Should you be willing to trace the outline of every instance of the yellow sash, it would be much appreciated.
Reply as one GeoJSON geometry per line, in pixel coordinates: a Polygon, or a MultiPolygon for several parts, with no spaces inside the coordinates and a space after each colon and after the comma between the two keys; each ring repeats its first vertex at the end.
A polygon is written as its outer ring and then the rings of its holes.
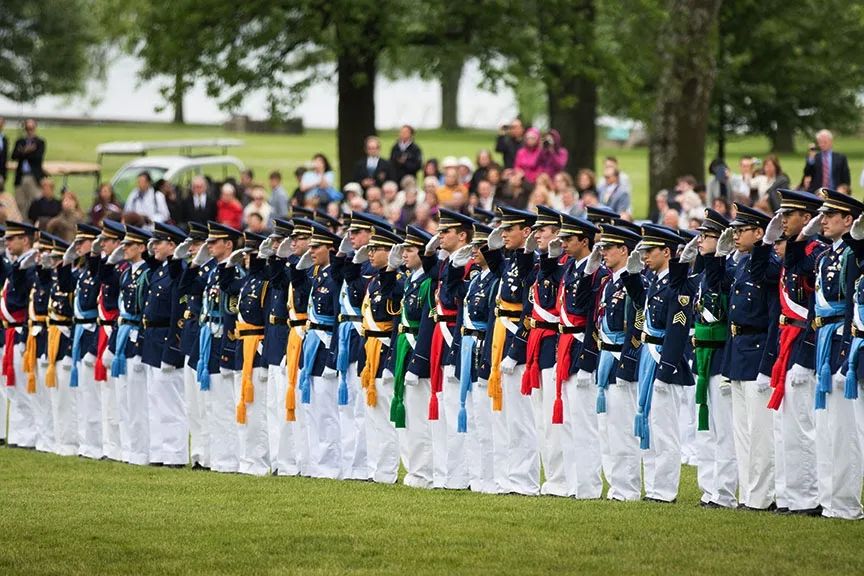
{"type": "MultiPolygon", "coordinates": [[[[52,388],[56,387],[56,365],[62,334],[59,326],[53,325],[51,322],[52,318],[48,318],[47,352],[46,353],[48,364],[45,377],[45,387],[52,388]]],[[[64,322],[69,320],[69,318],[61,317],[55,317],[54,320],[64,322]]]]}
{"type": "MultiPolygon", "coordinates": [[[[360,375],[361,385],[366,391],[366,400],[367,406],[374,407],[377,403],[377,393],[375,381],[381,359],[381,352],[383,345],[380,338],[364,335],[366,339],[364,346],[366,359],[364,367],[360,375]]],[[[392,331],[393,321],[379,323],[373,320],[370,306],[370,300],[367,292],[362,305],[363,327],[364,331],[392,331]]]]}
{"type": "Polygon", "coordinates": [[[298,320],[307,321],[307,314],[294,312],[293,303],[294,287],[289,285],[288,292],[288,307],[289,317],[288,336],[286,354],[286,371],[288,386],[285,399],[286,415],[286,421],[296,421],[296,390],[299,374],[299,365],[302,349],[303,338],[299,332],[305,329],[301,327],[291,327],[290,321],[298,320]]]}
{"type": "Polygon", "coordinates": [[[28,333],[25,344],[25,350],[22,363],[23,372],[27,374],[27,394],[36,394],[36,373],[37,347],[36,336],[34,333],[34,323],[44,323],[47,317],[45,316],[38,316],[34,313],[31,299],[30,312],[30,318],[28,322],[28,333]]]}
{"type": "Polygon", "coordinates": [[[258,345],[264,340],[264,327],[237,321],[235,329],[235,338],[241,340],[242,344],[243,362],[241,376],[241,394],[236,410],[236,421],[241,424],[246,424],[246,405],[254,402],[254,393],[253,370],[255,357],[258,345]],[[252,332],[246,335],[240,333],[245,331],[252,332]]]}
{"type": "MultiPolygon", "coordinates": [[[[492,400],[492,407],[493,411],[501,411],[503,406],[503,389],[501,381],[501,373],[500,369],[503,358],[507,330],[502,318],[496,315],[496,319],[494,325],[492,338],[491,361],[491,368],[488,383],[488,389],[487,393],[492,400]]],[[[522,311],[522,303],[513,303],[498,299],[498,308],[505,311],[522,311]]]]}

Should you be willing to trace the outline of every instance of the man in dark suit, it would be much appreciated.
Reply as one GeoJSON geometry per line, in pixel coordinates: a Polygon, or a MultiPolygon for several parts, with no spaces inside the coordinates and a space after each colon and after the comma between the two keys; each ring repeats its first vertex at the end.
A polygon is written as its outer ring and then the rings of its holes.
{"type": "Polygon", "coordinates": [[[45,150],[45,141],[36,135],[37,124],[35,119],[30,118],[24,121],[25,136],[17,139],[10,157],[18,162],[15,179],[15,197],[19,210],[22,215],[28,214],[30,203],[41,195],[40,182],[44,176],[43,165],[45,150]]]}
{"type": "Polygon", "coordinates": [[[217,210],[216,200],[209,192],[206,179],[202,176],[196,176],[191,180],[190,190],[190,194],[185,197],[182,202],[182,211],[183,223],[196,222],[206,225],[209,220],[216,220],[217,210]]]}
{"type": "Polygon", "coordinates": [[[360,183],[364,191],[371,187],[376,186],[380,187],[385,181],[392,179],[390,162],[384,159],[380,158],[380,150],[381,146],[379,138],[375,136],[368,136],[365,141],[366,158],[359,161],[355,166],[353,174],[353,180],[360,183]]]}
{"type": "Polygon", "coordinates": [[[394,180],[401,186],[401,181],[404,176],[410,175],[416,178],[417,173],[420,169],[422,165],[422,151],[414,140],[415,131],[413,127],[406,124],[400,130],[399,139],[393,146],[391,150],[390,159],[394,180]]]}
{"type": "Polygon", "coordinates": [[[851,179],[848,161],[845,155],[833,151],[833,134],[827,130],[820,130],[816,136],[817,150],[811,149],[804,170],[804,176],[811,176],[809,191],[814,192],[823,187],[835,190],[842,184],[851,185],[851,179]]]}
{"type": "Polygon", "coordinates": [[[7,165],[9,153],[9,146],[8,139],[4,132],[5,120],[1,115],[0,118],[0,192],[5,191],[5,184],[8,180],[7,175],[7,165]]]}

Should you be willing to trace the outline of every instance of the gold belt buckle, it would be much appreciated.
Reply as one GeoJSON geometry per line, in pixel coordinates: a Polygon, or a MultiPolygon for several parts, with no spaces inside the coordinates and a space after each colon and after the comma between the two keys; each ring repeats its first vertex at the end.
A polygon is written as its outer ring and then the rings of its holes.
{"type": "Polygon", "coordinates": [[[558,326],[558,333],[560,334],[564,334],[565,332],[565,327],[563,324],[559,323],[558,326]]]}
{"type": "Polygon", "coordinates": [[[781,314],[779,319],[779,323],[782,327],[783,326],[787,325],[788,319],[786,316],[781,314]]]}
{"type": "Polygon", "coordinates": [[[192,319],[193,317],[193,313],[189,310],[188,309],[184,311],[183,318],[187,320],[192,319]]]}
{"type": "Polygon", "coordinates": [[[144,329],[146,329],[148,326],[148,320],[145,318],[143,318],[141,324],[144,329]]]}
{"type": "Polygon", "coordinates": [[[276,315],[275,317],[275,315],[271,313],[269,316],[269,323],[271,324],[275,324],[276,315]]]}
{"type": "Polygon", "coordinates": [[[731,324],[730,326],[730,330],[734,338],[735,337],[738,335],[738,326],[735,324],[731,324]]]}
{"type": "Polygon", "coordinates": [[[824,326],[824,319],[820,317],[816,317],[813,323],[815,328],[820,328],[824,326]]]}
{"type": "Polygon", "coordinates": [[[644,343],[646,342],[647,334],[644,332],[643,331],[640,335],[640,340],[643,344],[644,343]]]}
{"type": "Polygon", "coordinates": [[[527,319],[528,327],[533,329],[536,328],[536,320],[533,318],[529,318],[527,319]]]}

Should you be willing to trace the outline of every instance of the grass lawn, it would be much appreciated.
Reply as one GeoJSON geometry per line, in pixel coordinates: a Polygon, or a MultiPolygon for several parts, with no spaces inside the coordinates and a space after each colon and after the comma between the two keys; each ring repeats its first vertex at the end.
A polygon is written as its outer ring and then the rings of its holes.
{"type": "Polygon", "coordinates": [[[194,471],[127,466],[4,448],[0,449],[0,517],[5,535],[0,550],[0,574],[229,574],[233,573],[280,574],[398,573],[403,574],[555,574],[585,572],[612,574],[860,574],[864,569],[864,524],[748,512],[699,509],[694,470],[685,468],[679,502],[674,505],[479,495],[466,492],[430,491],[368,483],[287,478],[257,478],[194,471]]]}
{"type": "MultiPolygon", "coordinates": [[[[218,127],[202,126],[178,127],[170,125],[51,126],[47,124],[40,127],[40,131],[47,141],[47,160],[95,161],[97,144],[118,140],[159,140],[187,138],[241,137],[246,146],[230,151],[254,170],[258,181],[266,183],[266,175],[273,169],[281,170],[289,188],[293,186],[291,174],[296,167],[311,159],[313,153],[322,152],[335,164],[337,159],[335,130],[310,130],[300,136],[228,133],[218,127]]],[[[487,131],[466,130],[456,132],[420,131],[417,138],[426,158],[450,155],[475,157],[480,148],[494,148],[495,134],[487,131]]],[[[621,149],[616,147],[598,149],[598,167],[605,156],[614,155],[618,157],[623,170],[629,174],[634,188],[634,210],[637,217],[647,217],[649,198],[647,148],[621,149]]],[[[840,137],[836,142],[836,149],[849,155],[853,189],[857,189],[859,176],[864,168],[864,139],[840,137]]],[[[739,138],[727,144],[727,159],[735,168],[740,155],[753,154],[762,157],[769,152],[768,140],[760,138],[739,138]]],[[[806,143],[801,139],[798,144],[799,154],[781,157],[783,167],[795,186],[800,179],[806,143]]],[[[93,179],[72,179],[71,185],[88,209],[91,201],[89,195],[93,188],[93,179]]],[[[107,180],[129,157],[110,157],[103,167],[103,178],[107,180]]],[[[387,154],[396,136],[396,131],[386,131],[381,134],[387,154]]],[[[709,143],[708,161],[715,155],[716,146],[709,143]]],[[[14,130],[8,130],[10,137],[15,135],[14,130]]]]}

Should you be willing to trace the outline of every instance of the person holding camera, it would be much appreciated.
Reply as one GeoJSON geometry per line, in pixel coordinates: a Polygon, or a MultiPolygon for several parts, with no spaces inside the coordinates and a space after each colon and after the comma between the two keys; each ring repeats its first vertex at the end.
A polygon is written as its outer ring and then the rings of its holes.
{"type": "Polygon", "coordinates": [[[496,145],[496,152],[501,153],[503,157],[503,164],[506,169],[514,168],[516,156],[518,151],[523,145],[523,138],[525,134],[524,126],[520,118],[516,118],[509,124],[505,124],[500,127],[496,145]]]}
{"type": "Polygon", "coordinates": [[[808,157],[804,169],[804,175],[810,177],[809,191],[814,192],[823,187],[831,189],[835,189],[843,184],[851,185],[851,177],[847,157],[840,153],[833,151],[833,136],[831,132],[823,129],[816,134],[816,145],[811,144],[808,151],[808,157]]]}

